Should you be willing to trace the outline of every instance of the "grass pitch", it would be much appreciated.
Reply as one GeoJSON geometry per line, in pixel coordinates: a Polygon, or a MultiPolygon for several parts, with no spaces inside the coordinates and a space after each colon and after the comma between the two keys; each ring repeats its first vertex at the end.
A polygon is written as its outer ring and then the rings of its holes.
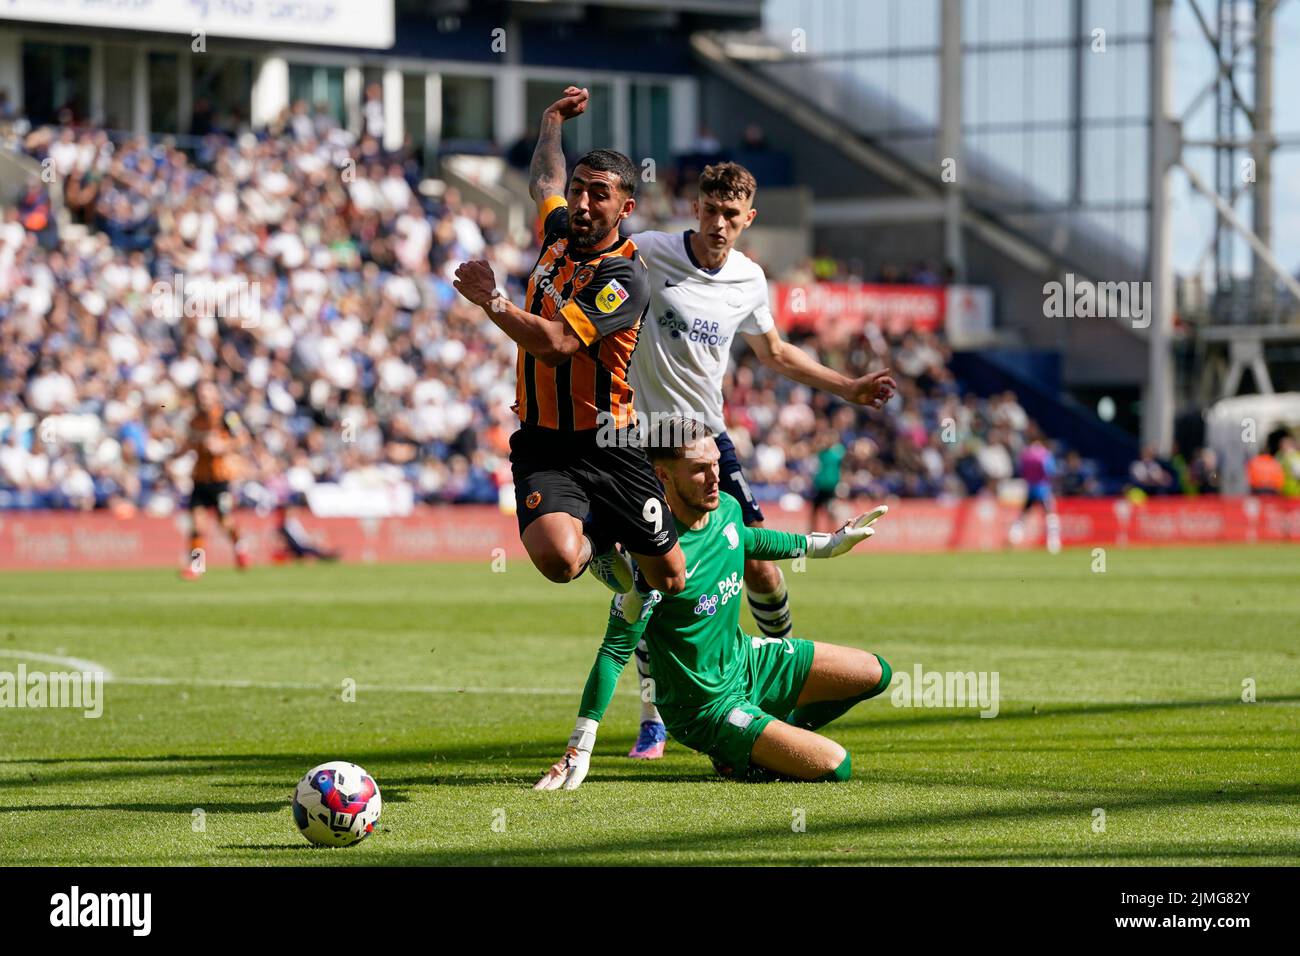
{"type": "Polygon", "coordinates": [[[503,575],[478,565],[320,566],[210,570],[203,581],[183,584],[170,572],[11,573],[0,578],[0,671],[74,669],[32,654],[94,662],[112,671],[101,719],[72,710],[0,709],[0,864],[187,865],[418,864],[1300,864],[1300,548],[1259,547],[1108,551],[1106,573],[1094,573],[1091,552],[911,556],[853,555],[789,575],[797,635],[876,649],[900,670],[998,672],[999,716],[981,720],[976,709],[899,708],[888,694],[859,706],[825,730],[852,751],[855,775],[846,785],[740,784],[716,779],[707,759],[671,741],[666,759],[649,765],[625,759],[636,729],[635,672],[630,666],[602,727],[591,775],[576,793],[533,793],[530,785],[561,754],[605,620],[608,593],[592,581],[554,586],[518,560],[503,575]],[[355,760],[376,777],[385,801],[379,830],[367,842],[345,850],[312,849],[295,831],[289,809],[289,791],[305,770],[327,759],[355,760]],[[356,681],[356,702],[343,701],[344,680],[356,681]],[[1258,700],[1242,701],[1248,679],[1258,700]]]}

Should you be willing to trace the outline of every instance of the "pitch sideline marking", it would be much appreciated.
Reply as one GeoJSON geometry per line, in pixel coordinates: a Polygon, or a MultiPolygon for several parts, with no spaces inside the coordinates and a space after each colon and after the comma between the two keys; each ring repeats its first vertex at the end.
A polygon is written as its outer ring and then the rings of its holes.
{"type": "Polygon", "coordinates": [[[33,660],[45,663],[64,666],[76,671],[98,673],[102,674],[102,678],[106,683],[115,679],[111,671],[99,663],[90,660],[67,656],[55,655],[29,651],[0,649],[0,657],[33,660]]]}
{"type": "MultiPolygon", "coordinates": [[[[29,651],[0,649],[0,657],[34,660],[61,665],[80,671],[99,672],[106,683],[140,686],[186,686],[241,689],[337,691],[339,685],[303,682],[286,682],[227,679],[145,677],[116,677],[108,668],[91,660],[29,651]]],[[[465,686],[358,684],[356,690],[401,693],[442,694],[486,694],[534,696],[573,695],[574,688],[504,687],[496,688],[465,686]]],[[[1002,697],[1005,703],[1097,703],[1118,704],[1137,703],[1160,704],[1174,701],[1150,701],[1141,699],[1024,697],[1020,698],[1002,697]]]]}
{"type": "MultiPolygon", "coordinates": [[[[234,679],[118,677],[111,679],[112,683],[142,686],[190,686],[243,689],[339,691],[339,684],[242,680],[234,679]]],[[[464,686],[357,684],[357,691],[436,694],[496,694],[519,695],[572,695],[575,688],[545,688],[507,687],[495,688],[464,686]]]]}
{"type": "MultiPolygon", "coordinates": [[[[227,679],[183,678],[116,677],[111,683],[140,686],[189,686],[239,689],[339,691],[339,685],[302,682],[282,682],[227,679]]],[[[574,688],[444,686],[440,685],[408,685],[358,684],[355,690],[400,693],[440,694],[481,694],[548,696],[573,696],[576,692],[574,688]]],[[[1001,699],[1004,703],[1091,704],[1109,704],[1113,705],[1136,704],[1163,705],[1184,703],[1178,700],[1151,700],[1140,698],[1121,699],[1094,697],[1008,697],[1004,695],[1001,699]]],[[[1300,706],[1300,702],[1284,701],[1261,701],[1276,706],[1300,706]]],[[[623,692],[627,696],[637,695],[634,689],[623,692]]],[[[1233,704],[1233,699],[1225,699],[1225,706],[1233,704]]],[[[950,708],[920,708],[925,709],[954,709],[950,708]]]]}

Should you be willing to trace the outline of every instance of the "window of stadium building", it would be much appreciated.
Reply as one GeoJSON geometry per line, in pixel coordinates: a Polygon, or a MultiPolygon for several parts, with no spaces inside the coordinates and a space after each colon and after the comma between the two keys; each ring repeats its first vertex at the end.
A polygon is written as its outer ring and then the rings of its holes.
{"type": "Polygon", "coordinates": [[[670,88],[664,84],[635,82],[628,89],[629,103],[630,142],[633,155],[639,158],[652,156],[658,163],[671,159],[670,122],[670,88]]]}
{"type": "Polygon", "coordinates": [[[402,77],[403,95],[403,121],[405,132],[417,154],[427,162],[428,158],[423,155],[427,145],[428,119],[426,112],[426,78],[424,74],[403,73],[402,77]]]}
{"type": "MultiPolygon", "coordinates": [[[[607,146],[614,142],[611,105],[613,96],[611,83],[579,82],[590,90],[591,98],[583,121],[565,124],[563,130],[565,152],[580,154],[599,146],[607,146]]],[[[558,98],[566,83],[552,79],[528,80],[526,87],[526,114],[529,123],[535,127],[545,109],[558,98]]]]}
{"type": "Polygon", "coordinates": [[[344,68],[297,64],[289,64],[289,93],[291,102],[303,101],[309,105],[314,114],[327,116],[340,126],[347,126],[347,120],[344,90],[344,68]]]}
{"type": "Polygon", "coordinates": [[[493,137],[493,124],[494,120],[492,79],[485,77],[476,77],[444,75],[441,80],[442,137],[444,141],[459,141],[490,142],[493,137]]]}
{"type": "Polygon", "coordinates": [[[253,66],[251,59],[216,55],[192,58],[192,113],[189,126],[189,133],[200,136],[213,132],[237,133],[248,124],[252,96],[253,66]]]}
{"type": "Polygon", "coordinates": [[[152,133],[180,133],[178,88],[179,58],[176,53],[150,52],[148,56],[149,128],[152,133]]]}
{"type": "Polygon", "coordinates": [[[57,122],[61,111],[68,110],[75,121],[88,119],[90,103],[91,51],[89,46],[35,42],[23,42],[22,62],[24,99],[28,118],[36,125],[57,122]]]}
{"type": "Polygon", "coordinates": [[[133,85],[131,81],[138,52],[134,47],[110,44],[104,46],[104,76],[113,80],[104,84],[104,122],[107,129],[115,131],[131,131],[133,126],[133,85]]]}

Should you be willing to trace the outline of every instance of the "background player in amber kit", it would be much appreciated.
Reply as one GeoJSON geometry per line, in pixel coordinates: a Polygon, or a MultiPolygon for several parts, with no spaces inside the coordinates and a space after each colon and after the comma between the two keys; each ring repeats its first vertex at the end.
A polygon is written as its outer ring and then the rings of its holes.
{"type": "Polygon", "coordinates": [[[197,510],[211,508],[217,515],[218,524],[228,537],[234,549],[237,566],[242,569],[248,566],[249,558],[233,519],[230,482],[235,475],[234,452],[246,433],[237,413],[223,409],[217,385],[210,381],[201,381],[195,390],[196,409],[190,421],[189,433],[181,454],[195,452],[196,458],[192,473],[193,487],[187,506],[190,524],[189,561],[180,574],[185,580],[200,577],[202,564],[196,558],[196,553],[205,547],[199,525],[197,510]]]}
{"type": "Polygon", "coordinates": [[[470,261],[457,268],[455,286],[519,345],[516,405],[522,427],[511,436],[511,461],[521,538],[534,564],[549,580],[566,583],[589,567],[608,586],[635,604],[653,587],[674,594],[685,586],[685,569],[674,525],[663,499],[662,487],[637,439],[628,367],[649,301],[648,274],[633,242],[619,236],[618,226],[634,210],[637,169],[621,152],[597,148],[581,158],[566,183],[560,133],[563,122],[586,111],[588,91],[570,86],[544,113],[531,171],[530,191],[539,209],[542,252],[529,278],[524,308],[512,304],[500,289],[487,261],[470,261]],[[636,589],[630,563],[614,546],[617,541],[635,558],[644,579],[636,589]]]}

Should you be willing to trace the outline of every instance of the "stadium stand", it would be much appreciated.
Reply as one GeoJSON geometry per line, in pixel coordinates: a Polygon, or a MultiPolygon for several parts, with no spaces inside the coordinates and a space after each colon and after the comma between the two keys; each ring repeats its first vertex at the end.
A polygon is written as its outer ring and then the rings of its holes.
{"type": "MultiPolygon", "coordinates": [[[[72,226],[59,235],[43,184],[32,181],[0,232],[0,508],[96,508],[167,515],[188,491],[187,460],[177,457],[196,381],[212,378],[253,435],[239,487],[241,504],[264,509],[297,501],[318,481],[371,487],[406,483],[420,502],[495,503],[509,479],[507,438],[512,426],[514,345],[453,292],[450,271],[465,258],[487,257],[516,296],[535,255],[500,228],[493,212],[466,201],[454,188],[430,189],[410,152],[385,152],[372,135],[356,141],[326,116],[310,116],[301,102],[263,131],[166,140],[122,136],[69,122],[30,130],[18,143],[23,153],[55,168],[72,226]],[[240,288],[253,294],[245,308],[226,309],[224,295],[240,288]]],[[[727,387],[732,434],[763,499],[809,494],[828,428],[844,447],[840,492],[872,496],[963,497],[1008,484],[1032,420],[1010,389],[977,394],[955,377],[952,351],[938,333],[885,332],[869,325],[845,343],[810,333],[796,339],[831,364],[856,373],[885,364],[900,372],[901,394],[880,414],[852,408],[771,374],[743,347],[727,387]]],[[[688,213],[691,165],[700,148],[646,195],[634,227],[651,227],[688,213]]],[[[1096,463],[1057,443],[1060,487],[1080,496],[1115,492],[1120,485],[1096,463]]],[[[818,254],[790,277],[797,281],[858,280],[860,267],[818,254]]],[[[879,281],[940,285],[940,267],[921,262],[883,267],[879,281]]],[[[747,129],[741,152],[764,151],[762,129],[747,129]]],[[[1179,491],[1179,483],[1144,482],[1147,492],[1179,491]]]]}

